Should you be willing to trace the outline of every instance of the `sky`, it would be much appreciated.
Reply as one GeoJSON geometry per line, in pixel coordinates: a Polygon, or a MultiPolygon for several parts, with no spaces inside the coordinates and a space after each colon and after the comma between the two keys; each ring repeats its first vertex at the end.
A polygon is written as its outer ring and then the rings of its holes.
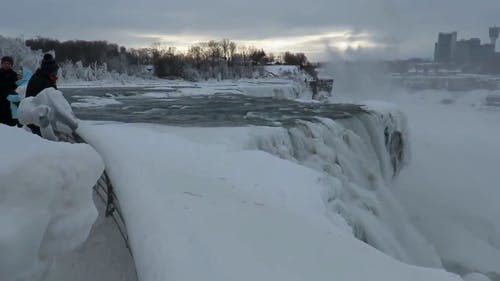
{"type": "Polygon", "coordinates": [[[87,40],[104,40],[128,47],[148,47],[156,41],[183,50],[197,42],[227,38],[243,45],[261,48],[268,52],[279,53],[284,51],[303,52],[311,58],[318,60],[328,57],[332,50],[346,56],[357,58],[380,58],[387,59],[416,57],[431,58],[438,32],[458,31],[458,38],[480,37],[484,42],[488,40],[488,27],[500,24],[500,0],[308,0],[293,0],[283,1],[263,0],[243,1],[215,0],[211,1],[199,0],[170,1],[158,0],[89,0],[83,1],[61,0],[17,0],[15,5],[2,5],[0,21],[0,36],[31,38],[37,36],[66,40],[78,39],[87,40]]]}

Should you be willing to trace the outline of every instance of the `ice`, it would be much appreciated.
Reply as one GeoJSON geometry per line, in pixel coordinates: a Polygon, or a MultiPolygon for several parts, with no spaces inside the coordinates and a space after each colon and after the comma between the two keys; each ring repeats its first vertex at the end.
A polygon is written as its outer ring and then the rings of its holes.
{"type": "MultiPolygon", "coordinates": [[[[426,91],[414,93],[383,93],[357,94],[354,101],[363,103],[367,112],[342,120],[319,119],[312,121],[300,121],[288,128],[253,127],[249,128],[181,128],[147,125],[85,123],[79,131],[104,158],[123,207],[140,280],[256,280],[326,280],[334,276],[340,280],[459,280],[441,270],[415,267],[406,264],[445,268],[472,280],[481,279],[500,280],[498,271],[500,242],[496,183],[500,181],[497,174],[499,134],[494,129],[500,120],[494,106],[488,106],[486,98],[498,92],[478,91],[459,93],[426,91]],[[414,151],[410,163],[409,142],[414,151]],[[375,97],[392,103],[372,101],[375,97]]],[[[208,81],[193,83],[179,81],[153,82],[148,86],[166,89],[166,93],[144,95],[137,98],[170,98],[178,96],[227,93],[307,100],[310,94],[302,82],[275,78],[234,81],[208,81]]],[[[8,211],[13,215],[17,226],[30,230],[18,234],[6,230],[1,234],[12,242],[4,249],[27,248],[4,263],[13,272],[22,271],[25,277],[46,272],[53,255],[70,247],[64,242],[38,248],[48,217],[43,211],[37,212],[36,225],[29,220],[36,215],[23,209],[8,211]],[[37,250],[48,252],[47,257],[38,255],[37,250]]],[[[89,101],[100,106],[119,101],[119,96],[89,101]]],[[[337,96],[335,101],[348,101],[353,97],[337,96]]],[[[2,223],[12,225],[12,218],[2,217],[2,223]]]]}
{"type": "Polygon", "coordinates": [[[108,171],[116,190],[126,220],[129,237],[140,280],[331,280],[333,275],[338,280],[459,280],[459,278],[441,270],[421,268],[400,263],[354,238],[342,217],[336,217],[337,225],[331,222],[323,196],[333,188],[338,190],[342,182],[320,172],[252,148],[249,142],[255,135],[281,133],[280,128],[184,128],[150,125],[82,123],[77,132],[104,156],[108,171]]]}
{"type": "Polygon", "coordinates": [[[75,102],[71,103],[72,108],[73,107],[80,108],[101,107],[109,105],[115,105],[120,104],[122,103],[118,101],[114,98],[113,98],[105,97],[107,98],[97,97],[88,96],[86,97],[77,97],[79,102],[75,102]]]}
{"type": "Polygon", "coordinates": [[[18,116],[19,122],[23,125],[33,124],[41,128],[41,134],[45,139],[56,140],[60,139],[56,136],[56,132],[63,133],[69,135],[78,127],[78,121],[74,115],[73,111],[61,92],[53,88],[46,88],[40,92],[37,96],[24,98],[21,102],[18,111],[18,116]]]}
{"type": "MultiPolygon", "coordinates": [[[[466,106],[454,95],[447,97],[419,93],[422,103],[394,99],[410,112],[412,136],[416,134],[414,162],[407,171],[401,169],[408,164],[409,135],[404,114],[387,104],[366,101],[368,112],[343,120],[300,121],[291,128],[180,128],[146,125],[114,124],[85,124],[77,130],[103,157],[121,203],[140,280],[381,280],[460,280],[457,276],[440,270],[417,267],[399,262],[435,267],[443,266],[473,280],[481,277],[498,280],[498,208],[495,199],[498,192],[491,184],[497,182],[498,134],[490,131],[499,123],[496,115],[474,114],[484,103],[474,101],[466,106]],[[438,98],[438,107],[427,107],[429,99],[438,98]],[[457,161],[460,157],[468,159],[473,167],[457,161]],[[393,182],[399,175],[402,179],[393,187],[393,182]]],[[[0,237],[1,277],[10,280],[36,280],[47,272],[54,257],[75,249],[85,238],[96,215],[91,201],[90,188],[104,168],[98,154],[88,146],[46,142],[21,130],[0,126],[1,139],[10,145],[2,147],[0,196],[0,237]]],[[[142,85],[163,87],[169,92],[166,97],[228,93],[305,100],[311,99],[303,77],[222,81],[187,82],[150,80],[110,74],[104,67],[86,68],[79,64],[63,65],[61,86],[142,85]],[[106,79],[98,82],[81,80],[106,79]]],[[[74,130],[78,123],[60,92],[50,90],[36,97],[23,100],[24,123],[33,123],[53,131],[60,128],[53,120],[61,121],[74,130]]],[[[19,42],[0,39],[1,45],[12,51],[19,48],[34,67],[39,65],[40,53],[32,53],[19,42]]],[[[86,101],[86,105],[103,105],[119,102],[110,97],[86,101]]],[[[369,79],[355,79],[354,87],[360,85],[372,90],[378,86],[369,79]]],[[[45,137],[57,139],[53,133],[42,131],[45,137]]],[[[288,71],[278,70],[278,77],[288,71]]]]}
{"type": "Polygon", "coordinates": [[[96,151],[87,145],[49,142],[23,130],[0,125],[0,136],[4,145],[0,146],[1,161],[0,162],[0,275],[2,280],[39,280],[47,273],[54,257],[73,250],[86,239],[97,214],[92,198],[92,187],[104,169],[103,161],[96,151]]]}
{"type": "Polygon", "coordinates": [[[324,198],[330,215],[337,223],[339,215],[344,218],[355,236],[382,251],[404,262],[424,266],[441,267],[440,258],[435,249],[408,220],[406,212],[391,191],[392,180],[406,163],[409,151],[407,138],[406,117],[393,106],[375,109],[375,105],[370,105],[371,112],[358,114],[354,117],[340,120],[320,119],[320,122],[299,121],[297,126],[270,134],[264,133],[259,135],[255,144],[251,146],[269,152],[282,158],[291,160],[331,176],[331,181],[341,181],[338,185],[331,186],[324,198]],[[391,153],[392,145],[389,137],[400,134],[403,140],[391,153]]]}
{"type": "Polygon", "coordinates": [[[464,281],[492,281],[488,277],[482,274],[478,273],[470,273],[463,277],[464,281]]]}
{"type": "MultiPolygon", "coordinates": [[[[408,93],[403,91],[385,92],[373,92],[355,96],[358,102],[367,99],[385,100],[395,104],[408,115],[412,155],[411,164],[401,171],[394,188],[394,193],[410,215],[411,221],[435,248],[446,269],[464,276],[471,273],[480,273],[492,280],[500,280],[500,240],[500,226],[498,197],[500,197],[498,165],[500,161],[500,131],[496,129],[500,121],[498,107],[487,105],[487,96],[497,95],[498,91],[477,90],[464,92],[453,92],[428,90],[408,93]]],[[[337,98],[347,101],[352,97],[346,96],[337,98]]],[[[373,106],[375,102],[366,102],[373,106]]],[[[383,103],[378,106],[386,107],[383,103]]]]}

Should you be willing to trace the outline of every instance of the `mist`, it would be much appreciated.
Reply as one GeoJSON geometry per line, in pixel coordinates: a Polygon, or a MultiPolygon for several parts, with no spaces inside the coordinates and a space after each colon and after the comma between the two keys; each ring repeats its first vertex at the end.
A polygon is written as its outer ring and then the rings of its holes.
{"type": "Polygon", "coordinates": [[[500,131],[496,129],[500,122],[499,107],[494,102],[500,95],[500,90],[494,87],[497,78],[479,77],[464,74],[452,75],[445,72],[441,74],[425,73],[406,74],[405,82],[418,82],[422,88],[404,88],[413,84],[395,83],[394,75],[381,60],[366,60],[349,57],[337,50],[329,48],[330,59],[322,71],[324,75],[335,77],[333,102],[354,102],[362,104],[366,101],[376,100],[398,105],[408,118],[411,152],[410,163],[393,183],[394,193],[405,209],[410,220],[437,251],[445,268],[467,279],[471,272],[480,272],[490,280],[500,280],[498,269],[500,262],[500,208],[498,202],[500,196],[498,166],[500,159],[500,131]],[[450,81],[463,87],[455,88],[450,81]]]}
{"type": "Polygon", "coordinates": [[[383,60],[372,58],[367,58],[363,54],[363,50],[352,50],[345,52],[325,44],[325,52],[327,55],[327,62],[323,65],[319,71],[321,76],[330,77],[334,78],[334,89],[333,100],[357,102],[378,97],[385,97],[389,95],[391,91],[391,74],[383,60]]]}

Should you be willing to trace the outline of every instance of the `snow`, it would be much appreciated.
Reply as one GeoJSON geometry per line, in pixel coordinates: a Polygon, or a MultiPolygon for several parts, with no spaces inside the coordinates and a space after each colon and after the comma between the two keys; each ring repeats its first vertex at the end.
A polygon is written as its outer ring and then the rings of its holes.
{"type": "Polygon", "coordinates": [[[19,105],[18,114],[18,120],[23,125],[28,125],[33,124],[40,127],[41,134],[44,138],[52,140],[57,140],[60,138],[56,136],[56,132],[63,133],[70,135],[78,126],[78,121],[74,115],[71,107],[64,97],[61,91],[59,91],[53,88],[46,88],[40,92],[37,96],[24,98],[19,105]]]}
{"type": "Polygon", "coordinates": [[[286,75],[290,76],[293,74],[297,75],[300,71],[300,70],[299,66],[295,65],[265,65],[264,67],[265,71],[269,72],[279,77],[286,76],[286,75]]]}
{"type": "Polygon", "coordinates": [[[412,120],[410,128],[413,133],[414,160],[413,165],[402,173],[399,183],[398,193],[418,227],[436,245],[444,264],[448,269],[464,274],[477,271],[489,276],[494,280],[499,280],[500,276],[500,206],[497,201],[500,196],[498,166],[500,158],[500,130],[496,130],[500,121],[500,115],[498,111],[485,110],[481,104],[484,100],[484,92],[479,91],[456,96],[451,104],[434,103],[430,102],[440,98],[449,98],[449,93],[442,94],[427,92],[400,102],[412,120]],[[422,205],[417,202],[427,202],[422,205]]]}
{"type": "Polygon", "coordinates": [[[4,145],[0,146],[1,159],[0,166],[0,275],[2,280],[37,280],[47,273],[54,257],[72,251],[86,239],[91,227],[97,216],[97,212],[92,201],[92,187],[104,169],[102,158],[89,145],[81,144],[53,143],[20,129],[0,125],[0,136],[4,145]]]}
{"type": "Polygon", "coordinates": [[[499,91],[478,90],[466,92],[427,91],[413,92],[376,92],[340,97],[344,101],[355,96],[359,103],[365,98],[391,101],[407,114],[411,136],[412,160],[409,166],[403,169],[394,187],[395,194],[410,215],[411,221],[435,247],[446,269],[457,273],[463,276],[476,272],[476,277],[463,277],[467,280],[474,280],[481,273],[484,278],[476,280],[500,280],[500,209],[498,199],[500,195],[498,165],[500,158],[500,130],[496,129],[500,121],[500,108],[487,105],[487,97],[498,95],[499,91]]]}
{"type": "Polygon", "coordinates": [[[466,281],[490,281],[490,279],[486,276],[482,274],[478,273],[471,273],[464,276],[463,280],[464,279],[466,281]]]}
{"type": "MultiPolygon", "coordinates": [[[[466,280],[500,280],[500,229],[498,197],[498,171],[500,132],[495,130],[500,120],[499,108],[487,104],[486,98],[500,93],[489,91],[476,91],[459,93],[426,91],[412,93],[375,91],[336,96],[334,101],[354,101],[364,104],[367,112],[342,120],[317,119],[313,122],[300,121],[292,128],[249,127],[241,128],[183,128],[143,124],[79,123],[78,133],[103,157],[121,204],[140,280],[330,280],[334,275],[337,280],[461,280],[456,276],[439,269],[443,267],[462,276],[466,280]],[[400,134],[403,143],[391,138],[400,134]]],[[[307,100],[308,93],[300,83],[277,79],[189,83],[171,80],[150,86],[155,90],[164,89],[165,93],[147,93],[134,98],[174,98],[179,96],[231,93],[307,100]]],[[[22,274],[44,273],[52,258],[36,260],[35,245],[22,245],[31,249],[31,263],[21,259],[14,266],[22,266],[22,274]]],[[[120,96],[84,100],[76,106],[102,106],[119,102],[120,96]]],[[[19,227],[34,228],[23,238],[36,244],[41,231],[29,221],[25,223],[20,219],[19,227]]],[[[69,279],[71,275],[65,270],[51,274],[54,278],[69,279]]],[[[8,212],[15,217],[21,216],[25,210],[8,212]]],[[[50,249],[57,249],[57,245],[50,244],[50,249]]],[[[0,173],[8,167],[0,167],[0,173]]]]}
{"type": "Polygon", "coordinates": [[[94,199],[99,215],[93,226],[88,238],[84,243],[75,250],[58,256],[53,259],[53,265],[44,280],[57,281],[64,281],[68,280],[77,281],[85,281],[92,280],[99,281],[103,280],[137,281],[134,262],[119,231],[114,222],[111,218],[105,216],[106,205],[99,196],[94,193],[94,199]]]}
{"type": "Polygon", "coordinates": [[[127,228],[140,280],[329,280],[334,276],[339,280],[460,280],[451,274],[438,270],[421,268],[400,263],[356,239],[346,231],[346,224],[333,224],[328,217],[323,195],[333,186],[342,184],[324,174],[295,163],[249,147],[248,138],[259,128],[180,128],[150,125],[114,124],[97,124],[83,123],[77,132],[104,156],[108,171],[117,192],[127,224],[127,228]]]}
{"type": "Polygon", "coordinates": [[[349,119],[333,121],[328,119],[321,119],[317,123],[302,121],[295,127],[288,129],[271,129],[251,133],[256,140],[249,147],[269,152],[281,158],[296,162],[326,174],[333,183],[324,195],[323,200],[327,207],[329,216],[333,222],[361,240],[402,261],[423,266],[441,267],[439,257],[435,250],[415,228],[410,224],[404,210],[399,204],[390,189],[393,173],[405,165],[406,159],[405,153],[400,161],[394,161],[396,167],[392,168],[392,160],[386,147],[384,137],[385,127],[389,136],[398,132],[406,138],[404,119],[396,119],[398,112],[389,111],[385,113],[379,112],[380,116],[375,114],[361,114],[349,119]],[[388,116],[394,116],[390,121],[388,116]]]}

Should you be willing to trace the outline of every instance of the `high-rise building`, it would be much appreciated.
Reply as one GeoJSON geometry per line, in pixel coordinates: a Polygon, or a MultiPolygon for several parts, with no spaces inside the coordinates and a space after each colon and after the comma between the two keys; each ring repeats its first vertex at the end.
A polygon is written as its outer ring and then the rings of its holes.
{"type": "Polygon", "coordinates": [[[435,45],[434,59],[436,62],[440,62],[447,63],[452,62],[455,56],[456,47],[457,39],[457,32],[453,32],[449,33],[439,33],[438,37],[438,41],[435,45]]]}
{"type": "Polygon", "coordinates": [[[495,51],[495,45],[500,33],[500,27],[491,27],[489,30],[489,35],[491,42],[490,44],[481,44],[481,40],[478,38],[472,38],[464,41],[464,39],[457,41],[457,32],[445,33],[439,33],[438,37],[438,41],[435,45],[434,60],[440,63],[453,63],[457,64],[472,63],[480,63],[489,61],[496,56],[495,51]]]}
{"type": "Polygon", "coordinates": [[[497,39],[498,39],[500,31],[500,27],[490,27],[489,30],[489,35],[491,42],[495,49],[497,39]]]}
{"type": "Polygon", "coordinates": [[[490,43],[486,44],[481,44],[481,40],[478,38],[473,38],[466,40],[462,39],[457,42],[457,32],[445,33],[439,33],[437,42],[435,44],[434,59],[437,63],[454,67],[458,67],[462,69],[462,71],[469,71],[477,73],[500,73],[500,52],[495,52],[496,48],[496,42],[500,34],[500,27],[491,27],[489,30],[490,43]]]}

